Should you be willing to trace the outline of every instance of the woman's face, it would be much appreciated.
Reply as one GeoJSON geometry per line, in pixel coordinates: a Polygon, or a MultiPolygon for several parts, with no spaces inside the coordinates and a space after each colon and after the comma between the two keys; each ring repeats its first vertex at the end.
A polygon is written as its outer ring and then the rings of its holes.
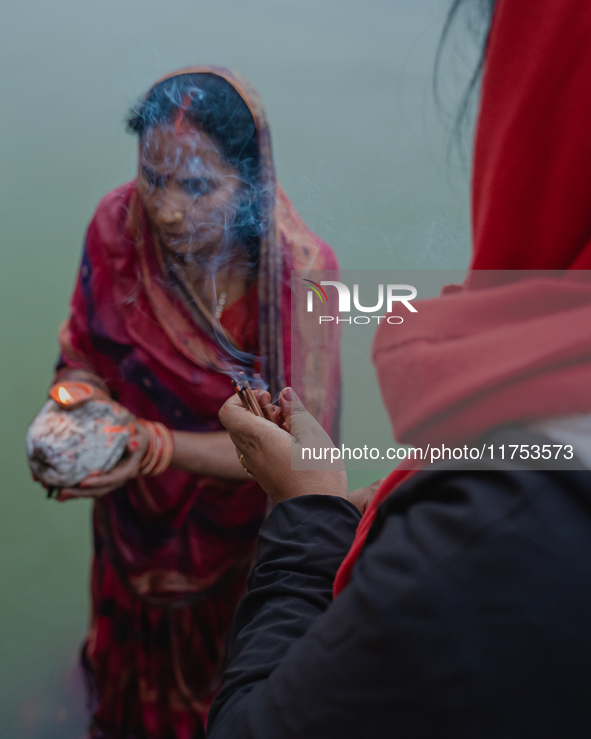
{"type": "Polygon", "coordinates": [[[231,227],[240,197],[241,182],[238,170],[223,159],[218,147],[212,138],[201,131],[185,126],[179,131],[172,125],[162,125],[154,128],[143,137],[140,146],[138,189],[149,219],[165,247],[175,253],[183,255],[192,254],[207,256],[222,250],[231,241],[231,227]]]}

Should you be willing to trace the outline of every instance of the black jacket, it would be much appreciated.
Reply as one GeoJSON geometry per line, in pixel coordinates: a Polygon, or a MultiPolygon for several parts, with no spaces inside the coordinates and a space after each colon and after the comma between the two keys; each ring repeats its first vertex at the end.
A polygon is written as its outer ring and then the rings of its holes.
{"type": "Polygon", "coordinates": [[[333,603],[331,591],[334,575],[351,544],[361,514],[344,499],[312,494],[278,504],[260,531],[260,557],[235,620],[230,666],[209,718],[208,739],[411,739],[472,739],[591,738],[591,473],[587,471],[537,472],[532,471],[456,472],[435,469],[417,474],[384,502],[348,585],[333,603]]]}

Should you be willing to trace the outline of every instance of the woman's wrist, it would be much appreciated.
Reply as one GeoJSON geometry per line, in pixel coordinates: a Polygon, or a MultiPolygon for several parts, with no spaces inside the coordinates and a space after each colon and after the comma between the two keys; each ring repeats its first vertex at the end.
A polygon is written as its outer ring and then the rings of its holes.
{"type": "Polygon", "coordinates": [[[193,474],[243,482],[251,479],[240,464],[235,447],[226,431],[197,432],[179,431],[173,431],[174,451],[171,466],[193,474]]]}
{"type": "Polygon", "coordinates": [[[147,448],[139,468],[139,474],[143,476],[156,476],[162,474],[170,465],[174,451],[174,442],[172,433],[161,423],[150,421],[143,419],[136,419],[136,423],[144,428],[148,433],[149,439],[147,448]]]}

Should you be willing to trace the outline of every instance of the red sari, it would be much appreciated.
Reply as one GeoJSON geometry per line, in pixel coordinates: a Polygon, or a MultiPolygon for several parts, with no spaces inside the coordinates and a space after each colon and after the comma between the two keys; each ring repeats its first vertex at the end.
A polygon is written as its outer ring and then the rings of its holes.
{"type": "MultiPolygon", "coordinates": [[[[92,737],[138,737],[190,739],[201,735],[208,709],[224,667],[227,629],[244,588],[267,498],[255,482],[239,483],[170,469],[158,477],[138,478],[94,503],[94,558],[92,566],[92,619],[82,656],[92,690],[92,737]]],[[[78,280],[71,303],[71,316],[61,330],[61,367],[87,370],[104,379],[114,397],[138,417],[158,421],[173,429],[199,433],[221,430],[217,411],[233,391],[228,371],[232,359],[221,347],[200,312],[170,275],[144,212],[133,181],[109,193],[100,204],[88,230],[78,280]]],[[[260,100],[246,82],[226,71],[207,67],[181,71],[219,74],[239,91],[255,118],[265,187],[268,229],[261,239],[257,280],[245,296],[222,312],[221,325],[233,345],[259,358],[255,364],[273,393],[291,381],[290,270],[336,269],[338,264],[330,248],[307,229],[281,190],[275,186],[269,134],[260,100]]],[[[333,431],[338,393],[338,353],[302,334],[293,361],[312,363],[316,373],[314,405],[326,410],[318,417],[328,431],[333,431]]]]}

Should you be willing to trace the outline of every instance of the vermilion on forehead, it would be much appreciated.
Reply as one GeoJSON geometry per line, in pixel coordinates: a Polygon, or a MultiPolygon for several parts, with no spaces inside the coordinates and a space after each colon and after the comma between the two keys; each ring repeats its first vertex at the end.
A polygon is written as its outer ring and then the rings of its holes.
{"type": "Polygon", "coordinates": [[[173,175],[178,178],[202,176],[215,177],[232,174],[236,174],[236,170],[223,159],[218,148],[212,138],[203,132],[183,126],[183,132],[177,133],[172,126],[168,127],[155,127],[143,140],[141,144],[140,155],[141,164],[151,167],[160,174],[173,175]]]}

